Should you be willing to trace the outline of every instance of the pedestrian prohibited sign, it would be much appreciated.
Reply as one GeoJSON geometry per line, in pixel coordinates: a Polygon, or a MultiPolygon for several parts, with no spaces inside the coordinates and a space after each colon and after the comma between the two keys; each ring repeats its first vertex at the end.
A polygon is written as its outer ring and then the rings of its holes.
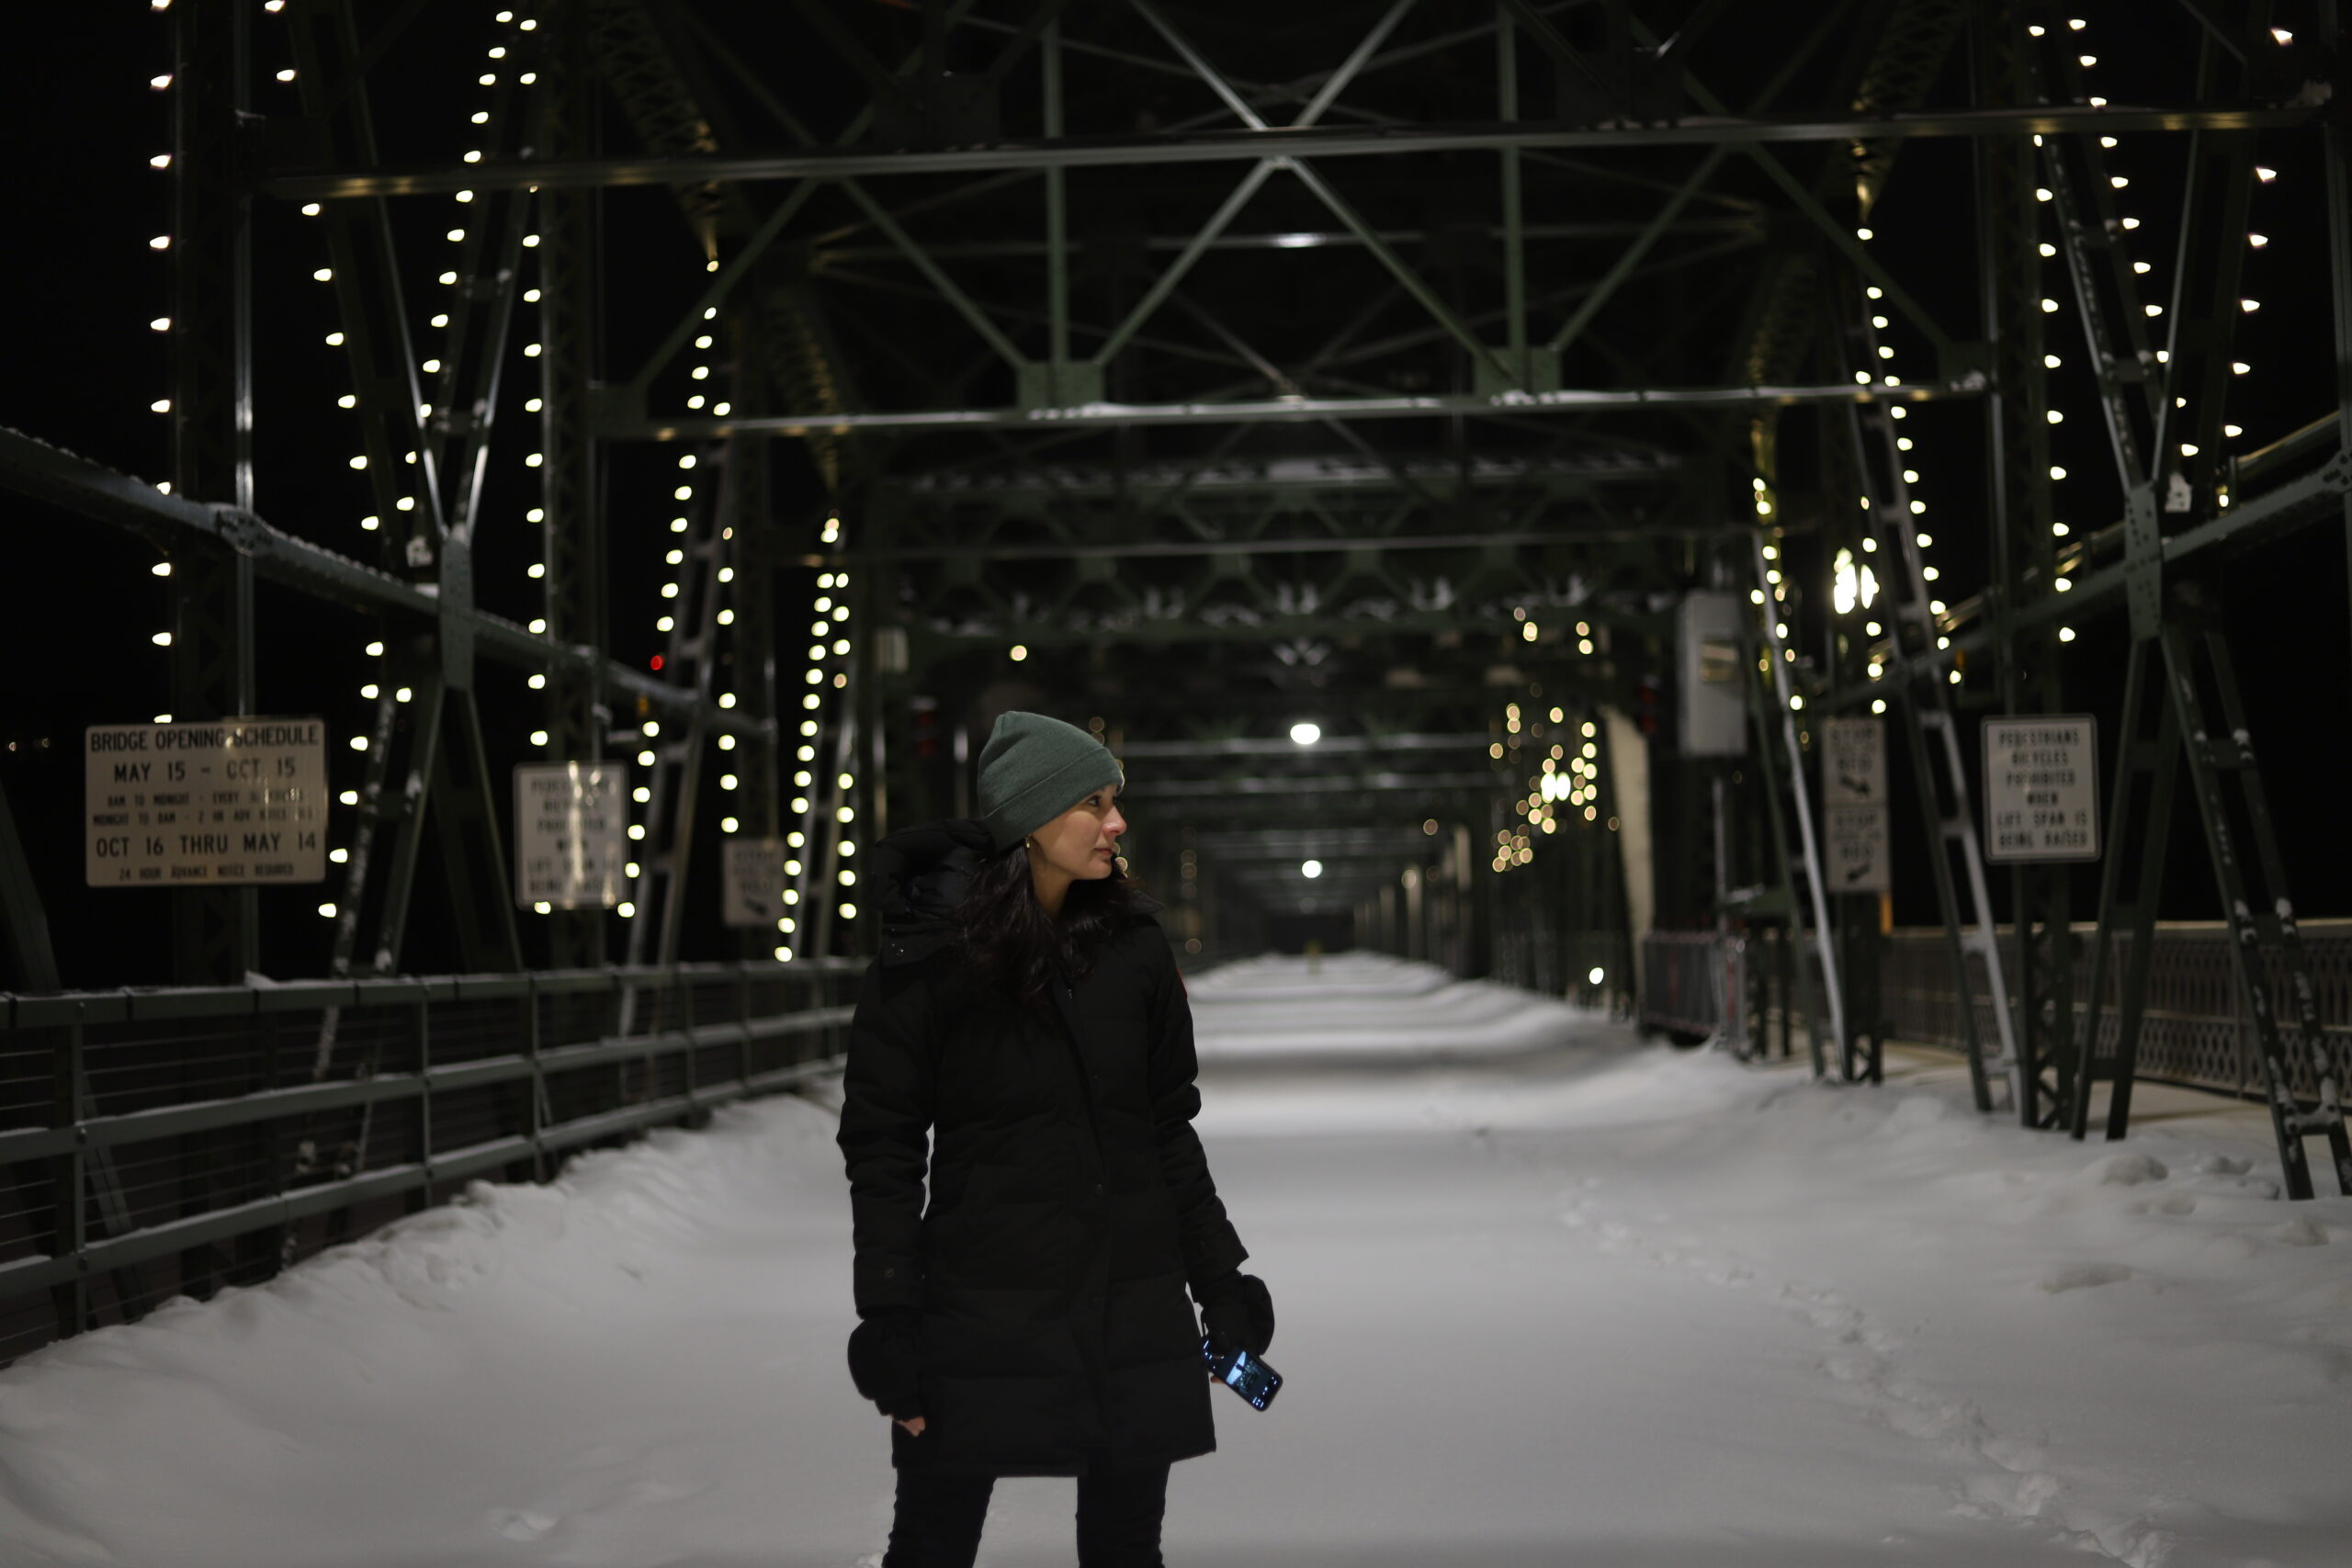
{"type": "Polygon", "coordinates": [[[786,845],[779,839],[734,839],[724,841],[722,865],[722,923],[729,928],[774,930],[784,912],[786,845]]]}
{"type": "Polygon", "coordinates": [[[1985,817],[1984,853],[1989,862],[2055,862],[2097,860],[2099,854],[2096,717],[2086,715],[2034,716],[1987,716],[1983,722],[1985,817]]]}
{"type": "Polygon", "coordinates": [[[518,765],[514,771],[516,901],[525,908],[611,908],[620,903],[628,853],[624,764],[609,761],[518,765]]]}

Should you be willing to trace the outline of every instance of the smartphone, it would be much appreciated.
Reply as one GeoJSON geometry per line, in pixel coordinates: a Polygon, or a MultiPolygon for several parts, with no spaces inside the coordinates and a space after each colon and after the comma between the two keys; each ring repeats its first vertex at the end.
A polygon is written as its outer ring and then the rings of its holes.
{"type": "Polygon", "coordinates": [[[1201,1345],[1212,1379],[1227,1385],[1257,1409],[1263,1410],[1269,1405],[1284,1381],[1278,1372],[1243,1349],[1237,1348],[1229,1356],[1220,1357],[1211,1348],[1211,1341],[1205,1337],[1201,1345]]]}

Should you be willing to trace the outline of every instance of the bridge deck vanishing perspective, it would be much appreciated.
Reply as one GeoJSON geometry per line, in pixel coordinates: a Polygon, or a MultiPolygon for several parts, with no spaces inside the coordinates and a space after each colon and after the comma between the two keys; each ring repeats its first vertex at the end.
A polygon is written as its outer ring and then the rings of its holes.
{"type": "MultiPolygon", "coordinates": [[[[1166,1540],[1171,1562],[1304,1568],[1454,1562],[1781,1568],[1816,1564],[2261,1561],[2327,1563],[2348,1519],[2330,1447],[2338,1418],[2328,1370],[2345,1359],[2335,1247],[2352,1227],[2342,1200],[2286,1211],[2260,1170],[2267,1125],[2144,1125],[2120,1154],[1976,1119],[1963,1068],[1894,1053],[1883,1095],[1810,1085],[1803,1069],[1642,1044],[1624,1023],[1522,993],[1489,1030],[1460,1023],[1498,988],[1389,959],[1250,963],[1193,977],[1210,1029],[1202,1126],[1220,1188],[1276,1300],[1282,1394],[1264,1414],[1218,1397],[1219,1452],[1175,1471],[1166,1540]],[[1364,1054],[1340,1061],[1310,1035],[1315,1013],[1371,1003],[1387,1018],[1364,1054]]],[[[491,1187],[247,1289],[46,1349],[0,1373],[0,1421],[26,1455],[0,1511],[11,1562],[170,1562],[181,1568],[514,1560],[686,1568],[840,1568],[881,1548],[891,1489],[884,1421],[851,1390],[839,1350],[849,1326],[847,1210],[825,1088],[723,1111],[711,1129],[585,1157],[555,1184],[491,1187]]],[[[1001,1483],[982,1560],[1010,1568],[1069,1561],[1069,1482],[1001,1483]]]]}

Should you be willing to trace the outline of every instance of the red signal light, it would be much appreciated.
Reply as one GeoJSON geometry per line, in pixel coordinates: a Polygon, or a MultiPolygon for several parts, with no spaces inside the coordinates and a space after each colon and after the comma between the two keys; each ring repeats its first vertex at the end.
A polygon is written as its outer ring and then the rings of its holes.
{"type": "Polygon", "coordinates": [[[660,654],[650,656],[650,666],[652,671],[659,671],[664,668],[664,656],[660,654]]]}

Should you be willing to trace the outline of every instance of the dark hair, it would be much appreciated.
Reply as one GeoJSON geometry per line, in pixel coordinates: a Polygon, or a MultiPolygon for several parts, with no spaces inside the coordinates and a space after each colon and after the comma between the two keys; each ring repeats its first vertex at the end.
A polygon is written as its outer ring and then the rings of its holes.
{"type": "Polygon", "coordinates": [[[1035,894],[1026,844],[1020,843],[985,861],[972,875],[955,915],[959,944],[971,976],[984,990],[1016,1000],[1045,1016],[1053,1016],[1051,987],[1059,970],[1075,983],[1091,971],[1102,942],[1135,924],[1140,885],[1115,865],[1109,877],[1072,880],[1059,917],[1048,912],[1035,894]]]}

